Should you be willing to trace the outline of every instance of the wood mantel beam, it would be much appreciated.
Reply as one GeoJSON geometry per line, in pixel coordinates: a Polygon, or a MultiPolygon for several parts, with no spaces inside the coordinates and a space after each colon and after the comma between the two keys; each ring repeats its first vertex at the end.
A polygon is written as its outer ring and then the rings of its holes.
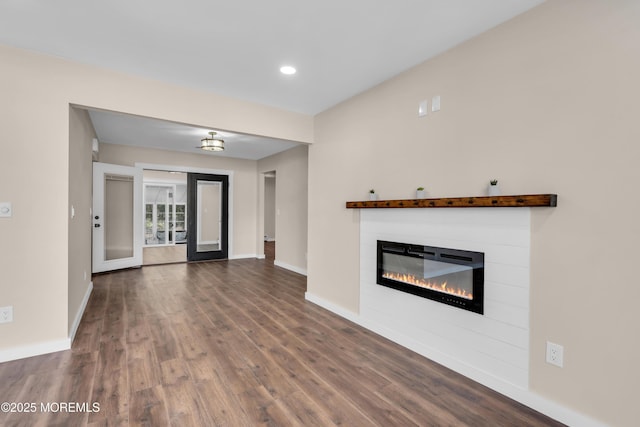
{"type": "Polygon", "coordinates": [[[494,196],[441,198],[415,199],[382,200],[368,201],[350,201],[346,202],[346,209],[388,208],[455,208],[478,207],[557,207],[557,194],[534,194],[532,195],[516,195],[494,196]]]}

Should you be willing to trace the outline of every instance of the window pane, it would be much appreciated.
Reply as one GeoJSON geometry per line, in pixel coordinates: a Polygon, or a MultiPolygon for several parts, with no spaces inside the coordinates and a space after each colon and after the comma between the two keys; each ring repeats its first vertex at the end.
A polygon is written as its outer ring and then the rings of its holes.
{"type": "Polygon", "coordinates": [[[148,244],[153,237],[153,204],[145,204],[145,242],[148,244]]]}
{"type": "Polygon", "coordinates": [[[165,231],[165,222],[166,218],[165,211],[165,205],[163,204],[161,205],[157,205],[157,229],[161,231],[165,231]]]}
{"type": "Polygon", "coordinates": [[[133,196],[134,192],[133,177],[129,176],[122,176],[110,175],[105,177],[105,212],[104,216],[105,242],[105,260],[110,260],[133,257],[134,249],[133,232],[134,228],[133,223],[133,196]]]}
{"type": "Polygon", "coordinates": [[[186,230],[186,206],[184,205],[176,205],[176,230],[182,231],[186,230]]]}

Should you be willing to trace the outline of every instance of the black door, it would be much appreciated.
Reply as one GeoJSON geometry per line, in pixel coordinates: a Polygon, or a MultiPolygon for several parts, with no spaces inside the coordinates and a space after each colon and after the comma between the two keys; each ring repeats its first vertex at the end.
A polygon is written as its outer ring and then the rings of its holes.
{"type": "Polygon", "coordinates": [[[196,261],[228,258],[228,175],[189,173],[187,179],[188,205],[187,261],[196,261]]]}

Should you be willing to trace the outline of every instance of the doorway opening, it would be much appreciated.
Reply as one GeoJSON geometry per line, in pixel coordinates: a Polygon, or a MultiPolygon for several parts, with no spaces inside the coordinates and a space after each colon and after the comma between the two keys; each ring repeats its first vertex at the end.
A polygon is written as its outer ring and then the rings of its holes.
{"type": "Polygon", "coordinates": [[[188,230],[187,225],[187,173],[170,171],[143,170],[144,227],[143,265],[152,265],[183,262],[187,262],[187,250],[186,246],[188,230]]]}
{"type": "Polygon", "coordinates": [[[276,204],[276,171],[272,171],[264,173],[264,249],[265,259],[272,261],[275,261],[276,244],[276,217],[277,213],[276,204]]]}
{"type": "Polygon", "coordinates": [[[232,245],[232,193],[233,171],[216,170],[137,163],[136,167],[143,169],[145,180],[144,215],[144,258],[143,265],[151,265],[228,258],[232,245]]]}

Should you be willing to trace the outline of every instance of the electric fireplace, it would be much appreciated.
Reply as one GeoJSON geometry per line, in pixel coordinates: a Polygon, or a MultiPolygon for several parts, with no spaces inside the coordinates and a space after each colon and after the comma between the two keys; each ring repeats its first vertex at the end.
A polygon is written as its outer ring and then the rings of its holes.
{"type": "Polygon", "coordinates": [[[377,283],[381,285],[477,313],[483,314],[484,261],[484,253],[462,250],[377,240],[377,283]]]}

